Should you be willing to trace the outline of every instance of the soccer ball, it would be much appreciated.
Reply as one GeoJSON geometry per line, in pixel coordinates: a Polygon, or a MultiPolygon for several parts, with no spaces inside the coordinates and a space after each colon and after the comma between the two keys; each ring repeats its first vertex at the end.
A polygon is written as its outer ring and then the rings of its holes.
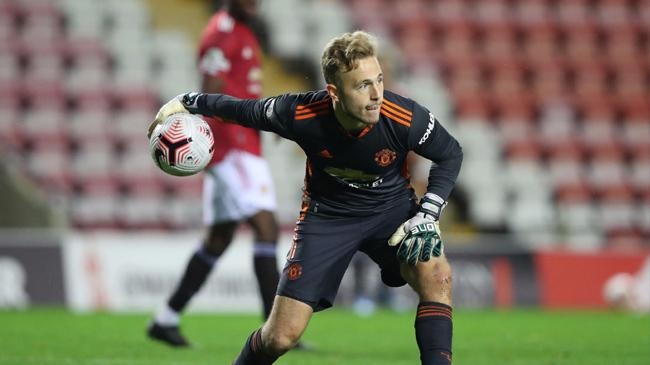
{"type": "Polygon", "coordinates": [[[150,152],[155,163],[163,172],[176,176],[186,176],[193,175],[203,170],[211,160],[214,148],[214,139],[209,125],[199,116],[187,113],[178,113],[170,116],[155,128],[150,137],[150,152]]]}

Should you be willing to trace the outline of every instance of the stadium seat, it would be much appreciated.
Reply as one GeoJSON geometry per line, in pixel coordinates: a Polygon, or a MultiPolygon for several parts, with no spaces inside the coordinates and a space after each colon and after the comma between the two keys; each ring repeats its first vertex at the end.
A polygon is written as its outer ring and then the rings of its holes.
{"type": "Polygon", "coordinates": [[[633,193],[629,186],[622,184],[623,185],[612,186],[600,190],[598,200],[596,204],[597,217],[598,221],[597,224],[609,233],[616,232],[625,232],[629,240],[629,233],[637,230],[636,222],[637,218],[637,212],[633,198],[633,193]]]}
{"type": "Polygon", "coordinates": [[[6,1],[2,1],[0,4],[0,41],[4,42],[8,42],[17,38],[18,34],[18,10],[16,5],[12,2],[6,1]]]}
{"type": "Polygon", "coordinates": [[[506,222],[508,226],[516,236],[518,236],[521,242],[532,248],[548,248],[557,241],[554,230],[556,223],[555,219],[556,217],[555,207],[549,197],[543,194],[525,194],[516,197],[507,207],[506,222]]]}
{"type": "Polygon", "coordinates": [[[98,181],[104,181],[112,179],[116,165],[115,150],[113,144],[105,139],[83,139],[77,141],[75,150],[71,157],[71,167],[74,178],[77,183],[86,185],[94,183],[98,181]]]}
{"type": "Polygon", "coordinates": [[[486,90],[484,70],[481,67],[481,65],[474,62],[460,62],[454,64],[453,68],[450,69],[448,77],[448,83],[449,92],[455,100],[468,100],[471,98],[477,98],[484,99],[484,93],[486,90]]]}
{"type": "Polygon", "coordinates": [[[522,26],[528,26],[548,23],[552,19],[551,9],[548,5],[549,1],[531,0],[520,0],[513,3],[513,17],[518,24],[522,26]]]}
{"type": "Polygon", "coordinates": [[[20,166],[24,169],[25,173],[30,177],[46,192],[55,192],[67,191],[71,185],[71,176],[69,158],[69,145],[62,140],[40,140],[30,144],[29,149],[22,151],[20,166]]]}
{"type": "Polygon", "coordinates": [[[505,100],[501,100],[499,104],[495,104],[495,123],[500,135],[504,142],[506,153],[510,155],[508,151],[513,147],[518,150],[513,152],[539,152],[527,149],[530,148],[537,149],[540,147],[536,137],[537,133],[537,128],[535,121],[534,110],[532,104],[522,101],[514,103],[505,100]],[[520,146],[526,150],[520,150],[520,146]],[[516,145],[508,147],[511,144],[516,145]]]}
{"type": "Polygon", "coordinates": [[[507,0],[482,0],[484,1],[475,2],[471,8],[474,21],[487,28],[491,28],[496,24],[503,24],[510,21],[513,17],[512,7],[507,0]]]}
{"type": "Polygon", "coordinates": [[[517,30],[512,23],[503,21],[485,26],[480,38],[481,56],[487,63],[496,64],[501,64],[519,61],[521,53],[519,48],[518,39],[518,34],[517,30]]]}
{"type": "Polygon", "coordinates": [[[445,28],[440,28],[441,32],[439,49],[440,55],[438,58],[444,62],[445,66],[450,67],[455,66],[457,62],[472,63],[477,64],[476,53],[479,48],[475,27],[469,22],[465,20],[459,20],[446,24],[445,28]]]}
{"type": "Polygon", "coordinates": [[[572,90],[576,103],[580,104],[584,104],[594,99],[601,100],[607,99],[610,91],[608,82],[611,76],[611,70],[606,69],[606,66],[600,63],[585,63],[581,64],[572,64],[573,89],[572,90]]]}
{"type": "Polygon", "coordinates": [[[65,80],[67,90],[71,93],[75,93],[75,100],[87,93],[95,93],[105,89],[111,78],[111,59],[109,54],[100,42],[91,38],[75,37],[69,37],[65,44],[65,56],[68,64],[65,80]]]}
{"type": "Polygon", "coordinates": [[[111,125],[114,121],[112,112],[108,105],[86,102],[89,104],[83,104],[70,113],[65,125],[65,129],[70,139],[78,143],[87,143],[87,141],[107,140],[111,140],[112,136],[110,132],[111,125]]]}
{"type": "Polygon", "coordinates": [[[587,149],[597,148],[598,145],[619,143],[621,132],[617,119],[617,110],[611,102],[607,99],[603,100],[593,99],[586,105],[582,105],[581,116],[581,122],[579,126],[579,137],[587,149]]]}
{"type": "Polygon", "coordinates": [[[488,69],[487,85],[489,85],[488,92],[492,102],[502,105],[510,103],[516,104],[520,103],[528,105],[533,97],[526,84],[526,72],[522,64],[515,61],[506,62],[502,61],[496,64],[491,64],[488,69]]]}
{"type": "Polygon", "coordinates": [[[539,140],[551,154],[555,154],[553,150],[557,148],[566,149],[573,149],[572,145],[581,148],[580,141],[576,138],[577,126],[575,119],[575,112],[572,107],[563,103],[552,103],[544,106],[540,113],[540,117],[538,122],[539,130],[539,140]]]}
{"type": "Polygon", "coordinates": [[[78,192],[70,196],[70,216],[71,222],[75,228],[87,229],[108,228],[117,228],[117,218],[121,211],[118,186],[113,180],[107,180],[103,181],[95,181],[94,183],[81,186],[78,192]]]}
{"type": "MultiPolygon", "coordinates": [[[[650,206],[650,153],[645,155],[645,159],[638,158],[633,161],[630,166],[630,175],[628,178],[629,183],[634,192],[637,204],[643,206],[645,205],[650,206]]],[[[646,221],[645,227],[650,226],[650,221],[646,221]]],[[[642,209],[642,211],[648,213],[647,209],[642,209]]],[[[641,214],[639,218],[644,217],[641,214]]]]}
{"type": "Polygon", "coordinates": [[[164,201],[164,208],[161,213],[160,222],[164,227],[171,229],[198,229],[203,227],[202,218],[202,202],[201,198],[193,197],[180,197],[164,201]]]}
{"type": "Polygon", "coordinates": [[[560,239],[565,242],[573,249],[598,249],[602,244],[602,231],[597,224],[597,217],[594,203],[593,202],[593,192],[585,183],[568,183],[556,187],[555,199],[557,208],[557,225],[556,230],[563,233],[566,236],[560,239]]]}
{"type": "Polygon", "coordinates": [[[67,113],[64,102],[56,103],[52,102],[51,104],[40,106],[33,106],[21,113],[21,119],[17,125],[17,131],[23,140],[27,140],[36,143],[43,141],[57,143],[69,143],[66,133],[65,122],[67,118],[67,113]]]}
{"type": "Polygon", "coordinates": [[[62,15],[55,1],[49,0],[24,0],[19,3],[20,18],[21,20],[20,25],[19,38],[24,44],[28,44],[32,46],[45,46],[52,42],[56,42],[62,39],[64,35],[63,20],[62,15]]]}
{"type": "Polygon", "coordinates": [[[593,16],[590,0],[565,0],[554,3],[554,11],[556,19],[561,26],[580,26],[592,23],[593,16]]]}
{"type": "Polygon", "coordinates": [[[635,63],[629,63],[623,67],[616,70],[614,76],[613,89],[613,93],[616,98],[623,100],[641,99],[648,96],[648,80],[650,77],[650,70],[635,62],[635,63]]]}
{"type": "Polygon", "coordinates": [[[568,82],[568,76],[563,63],[558,61],[545,62],[547,63],[540,62],[531,66],[531,92],[535,102],[538,106],[542,107],[547,104],[560,103],[566,100],[570,99],[570,90],[568,82]]]}
{"type": "Polygon", "coordinates": [[[625,70],[629,64],[639,62],[643,57],[642,49],[643,43],[643,35],[637,26],[629,25],[623,25],[607,31],[604,36],[605,54],[608,64],[618,70],[625,70]]]}
{"type": "Polygon", "coordinates": [[[625,0],[598,0],[595,4],[595,16],[599,25],[611,29],[616,28],[617,30],[626,25],[632,23],[633,18],[632,14],[633,10],[631,5],[633,1],[625,0]]]}
{"type": "Polygon", "coordinates": [[[450,25],[459,22],[464,22],[470,20],[472,17],[471,8],[471,1],[467,0],[441,0],[435,2],[433,13],[434,21],[442,25],[446,28],[450,25]]]}
{"type": "Polygon", "coordinates": [[[580,183],[585,181],[586,177],[586,173],[584,163],[584,151],[579,144],[575,143],[571,140],[567,140],[562,143],[558,143],[546,146],[546,150],[547,166],[554,185],[559,186],[566,183],[580,183]]]}
{"type": "Polygon", "coordinates": [[[522,26],[522,44],[523,56],[529,65],[546,64],[555,63],[562,61],[560,45],[560,35],[559,30],[551,21],[541,21],[530,24],[526,24],[522,26]]]}
{"type": "Polygon", "coordinates": [[[396,36],[396,41],[402,53],[407,56],[405,58],[406,67],[409,69],[422,69],[434,63],[435,54],[433,50],[434,39],[432,25],[427,21],[416,21],[409,22],[400,26],[396,36]]]}
{"type": "Polygon", "coordinates": [[[72,37],[85,37],[92,39],[100,40],[105,35],[107,26],[107,18],[104,11],[103,2],[96,2],[72,0],[59,0],[58,3],[65,19],[66,29],[66,33],[72,37]]]}

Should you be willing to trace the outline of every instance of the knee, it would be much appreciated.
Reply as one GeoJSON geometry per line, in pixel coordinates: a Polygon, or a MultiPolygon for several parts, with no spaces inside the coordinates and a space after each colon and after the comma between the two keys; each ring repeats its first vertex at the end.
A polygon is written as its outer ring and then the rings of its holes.
{"type": "Polygon", "coordinates": [[[421,300],[428,301],[435,301],[451,305],[452,291],[452,280],[453,278],[452,269],[447,260],[443,257],[439,257],[425,263],[420,263],[414,267],[403,267],[403,274],[407,278],[409,283],[419,295],[421,300]]]}
{"type": "Polygon", "coordinates": [[[298,343],[300,335],[288,332],[270,331],[267,333],[263,333],[263,342],[266,350],[269,352],[279,356],[287,352],[293,348],[298,343]]]}

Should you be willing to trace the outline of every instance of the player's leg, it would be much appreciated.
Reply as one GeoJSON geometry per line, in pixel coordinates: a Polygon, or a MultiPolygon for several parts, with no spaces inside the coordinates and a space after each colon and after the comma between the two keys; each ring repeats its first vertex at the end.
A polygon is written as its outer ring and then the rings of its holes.
{"type": "Polygon", "coordinates": [[[417,293],[420,299],[415,320],[416,339],[420,352],[421,361],[423,365],[451,365],[453,328],[452,305],[452,271],[445,256],[432,258],[429,262],[420,262],[413,267],[406,264],[401,265],[401,274],[409,284],[417,293]]]}
{"type": "Polygon", "coordinates": [[[262,328],[252,333],[234,364],[238,365],[249,364],[263,365],[273,363],[277,358],[297,344],[313,312],[319,311],[332,306],[341,281],[349,264],[363,237],[364,231],[359,229],[359,219],[333,219],[322,216],[313,216],[309,214],[313,207],[306,200],[303,204],[302,215],[296,227],[292,246],[287,256],[287,260],[281,276],[276,298],[269,318],[262,328]]]}
{"type": "Polygon", "coordinates": [[[419,263],[414,267],[400,263],[396,257],[397,247],[391,247],[387,245],[387,240],[396,228],[396,222],[402,222],[412,216],[414,207],[406,205],[402,207],[395,207],[385,214],[381,215],[377,230],[373,234],[362,246],[362,250],[381,267],[381,279],[387,286],[394,287],[404,286],[407,282],[419,295],[419,303],[415,323],[416,337],[423,365],[451,364],[452,318],[451,313],[452,282],[451,269],[445,257],[432,258],[429,262],[419,263]]]}
{"type": "Polygon", "coordinates": [[[304,332],[313,313],[313,310],[311,306],[298,300],[282,296],[276,296],[274,304],[269,317],[262,328],[256,330],[250,335],[240,353],[232,365],[264,365],[271,364],[276,361],[279,357],[291,349],[295,347],[304,332]]]}
{"type": "Polygon", "coordinates": [[[159,340],[172,346],[184,347],[190,344],[181,333],[179,328],[180,316],[189,302],[205,283],[221,255],[230,244],[237,224],[235,221],[210,225],[204,242],[191,256],[177,285],[167,302],[156,314],[148,329],[148,333],[151,338],[159,340]]]}
{"type": "Polygon", "coordinates": [[[264,314],[265,320],[269,316],[276,292],[279,276],[276,254],[278,235],[278,226],[274,214],[270,211],[266,211],[259,212],[248,219],[248,222],[253,229],[254,233],[253,256],[253,264],[256,277],[263,304],[264,314]]]}
{"type": "Polygon", "coordinates": [[[173,346],[185,346],[189,344],[179,330],[180,315],[188,303],[203,285],[216,264],[220,256],[230,244],[238,222],[243,218],[238,198],[240,196],[237,185],[239,182],[236,177],[237,169],[234,165],[234,159],[228,157],[221,162],[208,168],[204,174],[203,195],[203,223],[208,227],[205,238],[200,246],[192,255],[186,265],[185,270],[174,291],[167,302],[156,314],[148,329],[148,333],[150,337],[173,346]]]}

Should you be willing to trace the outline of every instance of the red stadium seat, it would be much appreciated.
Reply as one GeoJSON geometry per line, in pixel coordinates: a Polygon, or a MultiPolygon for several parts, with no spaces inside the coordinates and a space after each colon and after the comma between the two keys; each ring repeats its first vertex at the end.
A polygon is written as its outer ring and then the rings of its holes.
{"type": "Polygon", "coordinates": [[[637,26],[625,24],[609,30],[605,34],[604,50],[607,61],[615,70],[624,70],[628,65],[636,63],[644,57],[642,52],[643,46],[643,35],[637,26]]]}
{"type": "Polygon", "coordinates": [[[563,53],[569,62],[573,64],[580,65],[586,63],[590,63],[602,56],[602,47],[599,33],[597,28],[591,24],[575,24],[571,23],[563,29],[563,53]]]}
{"type": "Polygon", "coordinates": [[[433,29],[431,25],[428,21],[417,21],[413,20],[401,25],[398,30],[396,36],[397,43],[405,57],[405,62],[408,69],[418,69],[431,67],[434,62],[434,55],[435,43],[433,35],[433,29]]]}
{"type": "Polygon", "coordinates": [[[490,105],[485,98],[478,96],[466,96],[460,95],[455,98],[456,119],[458,123],[469,123],[478,122],[482,124],[488,124],[490,121],[492,110],[490,105]]]}
{"type": "Polygon", "coordinates": [[[527,27],[531,25],[544,24],[548,23],[552,18],[551,8],[549,5],[550,1],[541,0],[520,0],[514,2],[512,5],[514,6],[513,13],[516,20],[520,25],[527,27]]]}
{"type": "Polygon", "coordinates": [[[492,102],[501,105],[508,103],[518,103],[529,104],[532,98],[532,95],[526,81],[527,77],[524,65],[514,61],[506,62],[504,61],[499,63],[489,65],[487,75],[487,82],[489,95],[492,102]]]}
{"type": "Polygon", "coordinates": [[[503,21],[498,23],[490,24],[484,27],[480,37],[481,57],[487,62],[493,64],[498,64],[511,63],[519,61],[521,53],[519,47],[517,29],[509,22],[503,21]]]}
{"type": "Polygon", "coordinates": [[[467,63],[476,58],[477,54],[477,50],[479,47],[477,39],[476,30],[470,21],[460,20],[447,24],[445,28],[440,28],[441,32],[440,36],[441,40],[440,45],[441,59],[445,62],[447,66],[452,66],[458,62],[463,62],[467,63]]]}
{"type": "Polygon", "coordinates": [[[433,5],[434,8],[433,15],[434,22],[442,25],[446,28],[459,22],[464,22],[471,19],[471,15],[472,4],[470,0],[438,0],[433,5]]]}
{"type": "Polygon", "coordinates": [[[632,22],[633,18],[633,10],[632,6],[633,1],[627,0],[596,0],[595,14],[599,25],[612,29],[620,29],[621,26],[624,26],[632,22]]]}
{"type": "Polygon", "coordinates": [[[526,24],[522,27],[522,45],[523,55],[528,64],[534,65],[539,64],[547,64],[556,63],[561,60],[560,35],[559,29],[550,21],[541,21],[536,23],[526,24]]]}
{"type": "Polygon", "coordinates": [[[565,26],[569,26],[591,24],[593,17],[593,10],[591,7],[591,0],[563,0],[554,3],[554,9],[556,18],[560,25],[565,26]]]}
{"type": "Polygon", "coordinates": [[[513,13],[511,10],[511,6],[508,0],[481,0],[473,4],[473,15],[476,22],[489,26],[493,24],[502,24],[510,21],[513,17],[513,13]]]}
{"type": "Polygon", "coordinates": [[[602,100],[607,99],[610,92],[608,80],[609,81],[611,73],[609,69],[603,64],[591,62],[593,63],[574,65],[572,70],[573,82],[573,92],[576,102],[580,104],[584,104],[594,99],[602,100]]]}
{"type": "Polygon", "coordinates": [[[531,71],[531,87],[533,96],[537,104],[541,106],[546,104],[569,99],[570,90],[567,73],[563,63],[559,61],[544,63],[538,63],[532,66],[531,71]]]}
{"type": "Polygon", "coordinates": [[[615,97],[621,100],[628,100],[641,99],[644,97],[648,97],[650,77],[650,68],[645,68],[637,63],[627,64],[626,67],[615,70],[614,77],[614,85],[613,89],[615,97]]]}
{"type": "Polygon", "coordinates": [[[456,99],[476,98],[478,97],[483,98],[487,98],[485,79],[485,73],[480,64],[469,61],[461,62],[459,61],[454,64],[447,74],[447,84],[451,95],[456,99]]]}

